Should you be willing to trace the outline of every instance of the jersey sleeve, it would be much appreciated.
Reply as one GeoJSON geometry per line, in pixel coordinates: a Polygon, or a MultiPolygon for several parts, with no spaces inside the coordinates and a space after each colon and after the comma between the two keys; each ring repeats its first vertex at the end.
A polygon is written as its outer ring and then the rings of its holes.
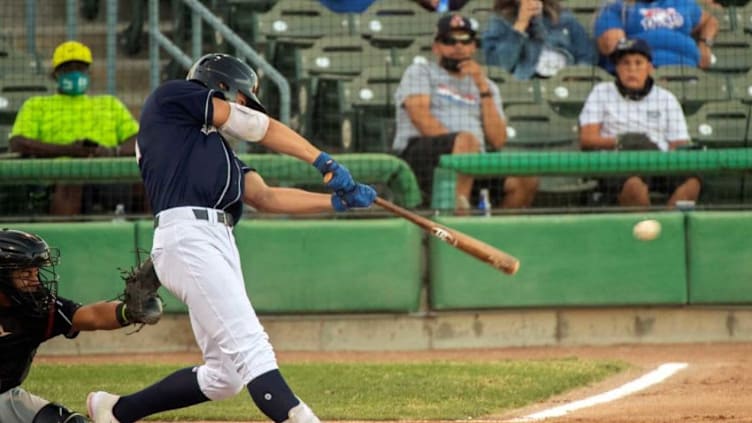
{"type": "Polygon", "coordinates": [[[155,94],[159,106],[156,112],[163,118],[178,125],[203,126],[212,126],[213,116],[213,108],[212,97],[224,98],[223,94],[217,91],[206,88],[193,81],[184,81],[171,81],[162,85],[155,94]]]}
{"type": "Polygon", "coordinates": [[[117,133],[117,140],[119,144],[136,134],[137,134],[139,128],[138,123],[124,104],[118,99],[113,97],[113,107],[115,118],[117,123],[116,127],[117,133]]]}
{"type": "Polygon", "coordinates": [[[676,98],[672,94],[667,93],[666,105],[667,105],[666,140],[670,143],[681,141],[689,141],[690,137],[685,117],[680,104],[676,98]]]}
{"type": "Polygon", "coordinates": [[[46,339],[48,339],[59,335],[63,335],[67,338],[71,339],[76,337],[79,332],[77,331],[73,331],[73,315],[82,305],[64,298],[58,297],[54,303],[55,308],[52,319],[52,327],[46,339]]]}
{"type": "Polygon", "coordinates": [[[400,105],[411,95],[431,95],[431,87],[429,70],[427,65],[422,63],[414,63],[407,68],[402,78],[396,93],[395,94],[396,103],[400,105]]]}

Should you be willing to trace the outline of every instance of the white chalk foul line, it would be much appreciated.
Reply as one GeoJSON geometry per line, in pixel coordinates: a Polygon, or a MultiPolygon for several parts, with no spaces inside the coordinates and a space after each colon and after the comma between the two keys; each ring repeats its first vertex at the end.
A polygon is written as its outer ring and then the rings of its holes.
{"type": "Polygon", "coordinates": [[[661,382],[681,370],[687,367],[688,363],[664,363],[654,370],[632,381],[612,390],[581,400],[576,401],[511,420],[507,420],[507,422],[527,422],[538,421],[550,418],[563,416],[570,412],[581,409],[615,400],[637,392],[657,383],[661,382]]]}

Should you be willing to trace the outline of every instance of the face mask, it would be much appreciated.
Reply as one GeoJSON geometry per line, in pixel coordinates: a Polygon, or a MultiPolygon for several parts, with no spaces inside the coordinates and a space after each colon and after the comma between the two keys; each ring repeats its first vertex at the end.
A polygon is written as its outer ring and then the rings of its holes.
{"type": "Polygon", "coordinates": [[[80,71],[73,71],[62,74],[58,76],[58,91],[67,95],[76,96],[84,94],[87,90],[89,85],[89,75],[80,71]]]}
{"type": "Polygon", "coordinates": [[[446,57],[441,57],[440,62],[439,61],[440,66],[450,72],[459,72],[459,65],[463,60],[454,59],[446,57]]]}

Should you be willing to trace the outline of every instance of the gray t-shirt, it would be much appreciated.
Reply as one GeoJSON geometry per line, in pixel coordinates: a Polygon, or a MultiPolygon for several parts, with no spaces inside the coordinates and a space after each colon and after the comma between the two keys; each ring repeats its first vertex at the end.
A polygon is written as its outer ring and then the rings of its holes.
{"type": "MultiPolygon", "coordinates": [[[[421,94],[430,95],[430,112],[438,120],[451,132],[465,131],[474,134],[478,140],[482,140],[481,151],[485,151],[485,142],[481,118],[481,100],[477,86],[470,76],[459,78],[454,77],[434,62],[414,63],[407,68],[395,93],[396,117],[397,126],[393,149],[397,153],[401,153],[407,145],[409,138],[421,135],[417,128],[413,125],[403,105],[406,98],[412,95],[421,94]]],[[[497,85],[488,79],[488,85],[500,116],[504,118],[501,100],[497,85]]]]}

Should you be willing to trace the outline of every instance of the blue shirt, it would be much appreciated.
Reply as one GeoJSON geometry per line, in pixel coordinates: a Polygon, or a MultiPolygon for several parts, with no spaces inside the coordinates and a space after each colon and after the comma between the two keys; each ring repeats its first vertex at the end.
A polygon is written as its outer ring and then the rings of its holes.
{"type": "Polygon", "coordinates": [[[340,13],[360,13],[365,11],[375,0],[320,0],[320,3],[329,9],[335,12],[340,13]]]}
{"type": "MultiPolygon", "coordinates": [[[[702,10],[695,1],[679,0],[656,0],[652,2],[637,2],[633,4],[626,4],[621,0],[609,4],[602,9],[595,21],[594,32],[596,39],[608,30],[619,28],[624,30],[627,38],[640,38],[646,41],[652,49],[653,63],[656,67],[667,65],[678,65],[699,66],[700,54],[696,43],[691,34],[693,29],[701,22],[702,10]]],[[[614,66],[606,57],[601,57],[601,65],[609,71],[614,72],[614,66]]]]}
{"type": "Polygon", "coordinates": [[[225,210],[233,216],[236,223],[242,214],[242,195],[244,187],[244,174],[251,169],[237,158],[234,152],[212,125],[213,111],[212,96],[223,98],[222,94],[192,81],[176,80],[164,83],[147,98],[141,113],[140,128],[137,138],[139,167],[154,214],[166,209],[184,206],[197,206],[225,210]]]}

